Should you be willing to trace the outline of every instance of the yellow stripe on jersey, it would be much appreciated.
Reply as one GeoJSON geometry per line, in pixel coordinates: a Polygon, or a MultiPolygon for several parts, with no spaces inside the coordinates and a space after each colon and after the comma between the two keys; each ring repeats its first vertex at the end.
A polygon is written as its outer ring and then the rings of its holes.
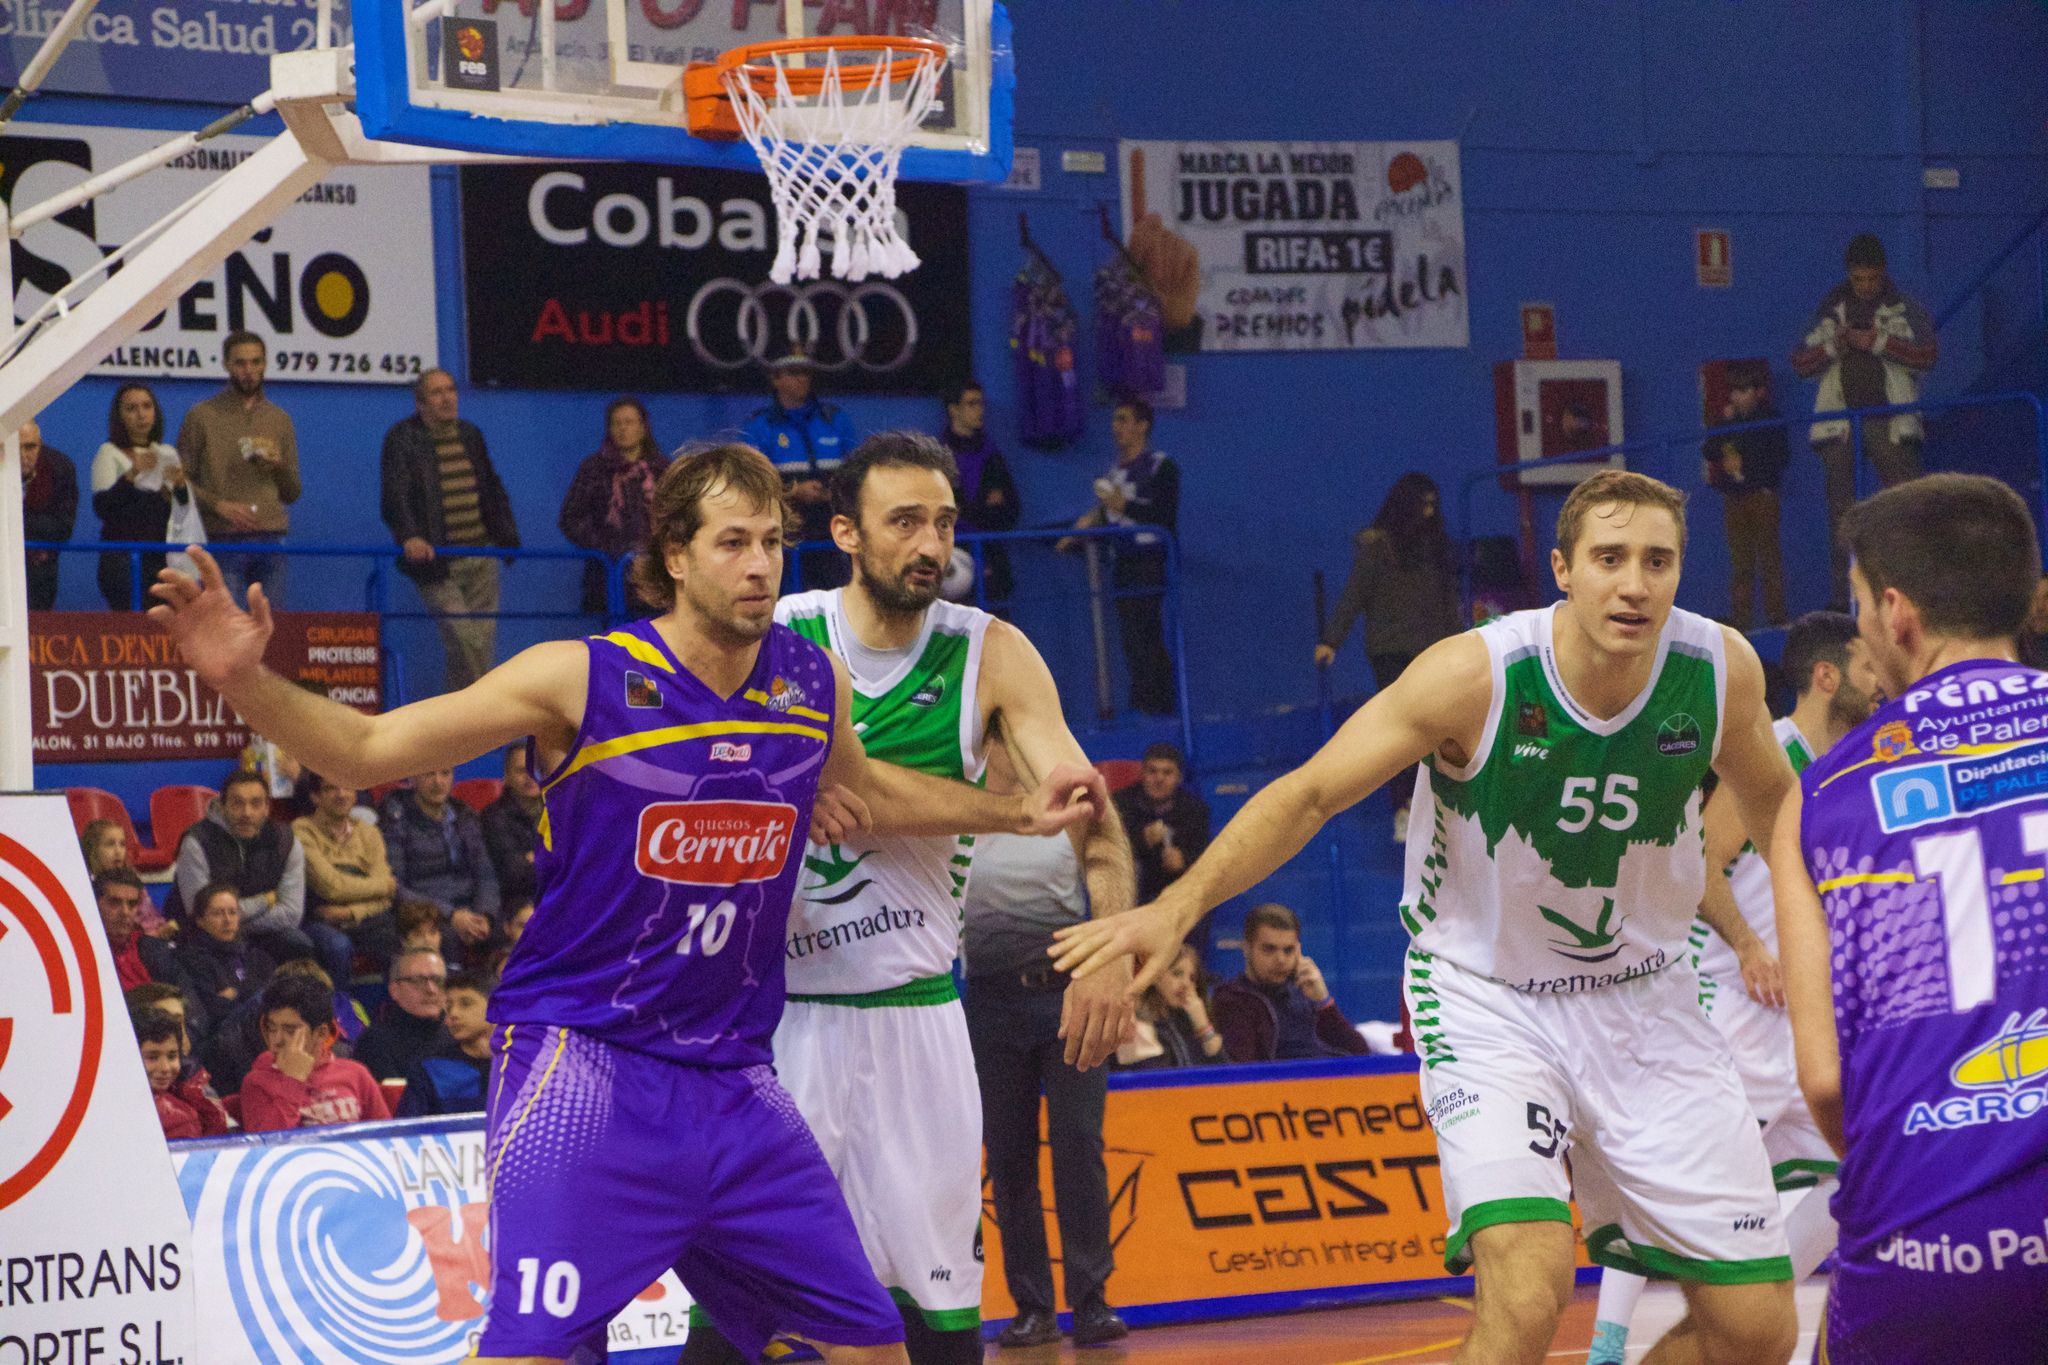
{"type": "Polygon", "coordinates": [[[496,1177],[506,1155],[541,1095],[547,1087],[561,1058],[566,1045],[566,1029],[557,1028],[557,1044],[545,1070],[529,1097],[517,1120],[513,1124],[493,1161],[487,1182],[487,1189],[494,1185],[496,1177]]]}
{"type": "Polygon", "coordinates": [[[2044,876],[2048,876],[2048,869],[2038,868],[2031,868],[2007,873],[2000,880],[2000,885],[2009,885],[2043,880],[2044,876]]]}
{"type": "Polygon", "coordinates": [[[1912,872],[1897,872],[1851,874],[1830,879],[1819,884],[1815,891],[1822,893],[1853,885],[1912,884],[1918,879],[1912,872]]]}
{"type": "Polygon", "coordinates": [[[604,635],[589,637],[595,641],[607,642],[622,648],[637,661],[671,674],[676,671],[656,646],[642,638],[625,631],[616,631],[604,635]]]}
{"type": "Polygon", "coordinates": [[[748,689],[742,693],[743,699],[765,706],[769,699],[767,693],[759,689],[748,689]]]}
{"type": "Polygon", "coordinates": [[[1960,744],[1937,751],[1915,750],[1891,759],[1876,756],[1845,766],[1820,783],[1816,790],[1823,790],[1835,782],[1860,770],[1877,764],[1899,762],[1909,758],[1936,759],[1958,756],[1981,756],[2002,753],[2029,741],[2014,741],[1988,744],[1960,744]]]}
{"type": "Polygon", "coordinates": [[[829,737],[825,731],[815,726],[783,722],[713,721],[662,728],[624,735],[584,746],[565,770],[548,784],[547,791],[579,770],[598,762],[624,754],[712,736],[756,734],[791,734],[828,742],[829,737]]]}

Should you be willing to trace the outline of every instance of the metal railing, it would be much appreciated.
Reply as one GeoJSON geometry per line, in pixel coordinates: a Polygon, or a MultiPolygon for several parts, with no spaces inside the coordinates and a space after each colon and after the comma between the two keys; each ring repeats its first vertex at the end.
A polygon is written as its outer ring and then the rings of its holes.
{"type": "MultiPolygon", "coordinates": [[[[1863,443],[1864,422],[1908,414],[1934,414],[2018,404],[2031,410],[2034,426],[2034,461],[2043,497],[2048,499],[2048,408],[2038,394],[2017,390],[1983,395],[1918,400],[1912,403],[1795,414],[1750,421],[1719,424],[1690,432],[1644,437],[1594,449],[1557,454],[1475,470],[1462,478],[1458,490],[1454,533],[1463,552],[1460,556],[1461,578],[1467,608],[1471,603],[1471,549],[1473,542],[1473,497],[1480,484],[1527,471],[1573,464],[1598,464],[1620,456],[1626,465],[1631,454],[1663,453],[1682,448],[1695,455],[1708,439],[1752,430],[1783,428],[1790,439],[1794,428],[1847,420],[1856,465],[1858,497],[1866,496],[1871,490],[1863,443]]],[[[1534,485],[1516,491],[1564,490],[1562,485],[1534,485]]]]}
{"type": "MultiPolygon", "coordinates": [[[[1124,598],[1160,596],[1163,628],[1167,642],[1184,750],[1192,763],[1195,747],[1188,687],[1181,603],[1179,550],[1175,538],[1155,527],[1060,528],[959,535],[955,542],[975,559],[975,604],[985,609],[1022,608],[1031,603],[1064,603],[1075,594],[1018,592],[1003,600],[992,600],[987,593],[987,550],[994,545],[1025,547],[1071,539],[1081,544],[1091,629],[1097,718],[1106,721],[1118,713],[1108,686],[1111,672],[1105,607],[1124,598]],[[1165,582],[1157,587],[1113,588],[1099,569],[1100,552],[1120,541],[1133,543],[1141,534],[1158,537],[1146,550],[1164,550],[1165,582]]],[[[397,545],[388,544],[313,545],[232,541],[206,547],[218,556],[277,555],[289,560],[367,560],[360,608],[378,616],[380,651],[386,662],[386,705],[401,705],[408,697],[403,654],[392,642],[385,627],[391,622],[460,619],[472,615],[502,621],[589,618],[581,609],[513,610],[477,614],[439,613],[392,605],[392,576],[403,560],[397,545]]],[[[603,568],[606,603],[602,623],[608,627],[630,618],[627,574],[633,557],[572,548],[436,547],[436,558],[495,558],[507,561],[598,563],[603,568]]],[[[119,541],[31,542],[24,548],[70,555],[127,554],[130,601],[148,606],[143,577],[144,557],[182,552],[184,544],[119,541]]],[[[791,546],[785,554],[786,587],[801,589],[801,565],[806,551],[838,550],[828,542],[806,542],[791,546]]]]}

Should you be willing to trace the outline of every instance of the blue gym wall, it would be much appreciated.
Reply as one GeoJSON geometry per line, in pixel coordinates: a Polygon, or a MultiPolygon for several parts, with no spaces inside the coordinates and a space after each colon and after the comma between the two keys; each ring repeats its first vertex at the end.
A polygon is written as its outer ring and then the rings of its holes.
{"type": "MultiPolygon", "coordinates": [[[[1783,361],[1855,232],[1879,232],[1899,283],[1934,309],[1946,304],[2048,199],[2048,13],[2036,3],[1647,4],[1359,3],[1355,0],[1015,0],[1019,144],[1042,148],[1046,185],[1036,194],[979,189],[971,196],[976,366],[989,388],[995,429],[1017,462],[1029,522],[1076,514],[1108,452],[1107,411],[1096,406],[1080,448],[1046,455],[1016,445],[1006,332],[1020,208],[1086,313],[1089,276],[1104,255],[1092,210],[1117,196],[1113,176],[1062,173],[1062,149],[1114,152],[1116,138],[1458,139],[1462,146],[1472,339],[1469,349],[1189,357],[1186,410],[1160,413],[1156,442],[1182,462],[1191,687],[1199,714],[1241,716],[1312,699],[1310,572],[1320,566],[1341,583],[1349,539],[1401,471],[1422,467],[1451,490],[1494,460],[1490,366],[1519,353],[1518,303],[1536,298],[1556,304],[1562,355],[1620,360],[1631,436],[1697,429],[1696,365],[1715,355],[1768,355],[1788,412],[1812,401],[1783,361]],[[1703,291],[1693,283],[1694,228],[1733,233],[1734,287],[1703,291]],[[1925,166],[1957,167],[1960,190],[1922,189],[1925,166]]],[[[307,494],[294,510],[295,541],[378,542],[374,461],[383,428],[410,410],[405,390],[281,383],[276,394],[298,417],[307,494]]],[[[553,520],[573,466],[595,443],[605,396],[466,390],[463,410],[489,434],[529,545],[559,544],[553,520]]],[[[1944,329],[1930,394],[1958,394],[1978,383],[1990,349],[2041,339],[2041,257],[2030,246],[1944,329]]],[[[1786,538],[1797,605],[1819,605],[1825,574],[1815,465],[1801,458],[1791,478],[1786,538]]],[[[464,373],[454,174],[436,171],[439,307],[445,360],[464,373]]],[[[659,436],[668,443],[740,424],[759,402],[751,395],[648,394],[659,436]]],[[[31,106],[35,118],[186,128],[211,115],[190,105],[48,97],[31,106]]],[[[46,438],[83,459],[100,440],[111,383],[88,379],[46,412],[46,438]]],[[[1718,613],[1726,588],[1712,497],[1696,508],[1684,604],[1718,613]]],[[[1085,633],[1072,613],[1041,631],[1074,712],[1087,711],[1085,633]]],[[[359,606],[362,578],[354,571],[297,578],[293,605],[359,606]]],[[[937,406],[919,400],[848,400],[861,428],[935,422],[937,406]]],[[[416,631],[406,659],[414,690],[438,679],[438,649],[416,631]]],[[[567,571],[527,578],[522,603],[574,600],[567,571]]],[[[1488,481],[1479,488],[1478,530],[1508,531],[1509,503],[1488,481]]],[[[1641,466],[1691,485],[1697,453],[1684,447],[1641,466]]],[[[97,607],[87,564],[71,563],[62,605],[97,607]]],[[[1937,433],[1929,452],[1938,463],[1981,463],[1985,453],[1937,433]]],[[[1336,672],[1340,694],[1368,688],[1355,639],[1336,672]]],[[[213,386],[166,382],[161,394],[174,417],[213,386]]],[[[41,779],[120,785],[105,772],[51,767],[41,779]]],[[[545,631],[538,625],[505,631],[508,644],[545,631]]]]}

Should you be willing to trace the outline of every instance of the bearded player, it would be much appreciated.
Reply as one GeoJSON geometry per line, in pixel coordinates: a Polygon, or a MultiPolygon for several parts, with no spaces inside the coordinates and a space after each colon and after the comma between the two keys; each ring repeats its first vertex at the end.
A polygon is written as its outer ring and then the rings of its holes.
{"type": "Polygon", "coordinates": [[[855,801],[910,829],[1061,828],[1096,809],[1094,774],[1055,772],[1033,803],[1016,803],[865,759],[850,720],[847,676],[824,651],[771,622],[788,514],[775,470],[752,448],[727,444],[675,461],[657,484],[636,586],[666,611],[603,636],[531,647],[465,689],[372,717],[301,690],[261,665],[272,619],[260,586],[238,610],[209,555],[194,548],[200,582],[166,569],[151,613],[173,633],[188,663],[253,726],[322,771],[358,787],[470,759],[523,736],[544,795],[536,911],[491,1000],[494,1062],[486,1117],[493,1291],[478,1350],[485,1360],[529,1364],[602,1359],[607,1326],[632,1296],[670,1266],[731,1338],[758,1351],[778,1328],[815,1340],[835,1365],[904,1362],[901,1319],[871,1271],[822,1155],[769,1067],[769,1040],[783,1004],[782,944],[805,831],[820,781],[847,785],[855,801]]]}
{"type": "MultiPolygon", "coordinates": [[[[1730,1045],[1752,1111],[1759,1121],[1784,1212],[1795,1285],[1813,1273],[1835,1244],[1836,1231],[1827,1203],[1834,1186],[1835,1156],[1799,1091],[1790,1022],[1786,1015],[1769,869],[1744,834],[1732,794],[1718,787],[1705,806],[1706,889],[1692,937],[1702,1007],[1730,1045]]],[[[1790,625],[1781,656],[1781,671],[1796,685],[1796,706],[1772,728],[1797,774],[1873,713],[1883,694],[1854,618],[1836,612],[1812,612],[1790,625]]],[[[1589,1365],[1620,1365],[1625,1359],[1628,1324],[1646,1279],[1611,1268],[1602,1277],[1589,1365]]]]}
{"type": "Polygon", "coordinates": [[[1862,638],[1892,700],[1804,772],[1780,815],[1772,861],[1780,939],[1802,1091],[1842,1162],[1833,1205],[1840,1241],[1817,1358],[1826,1365],[1926,1365],[1954,1361],[2048,1361],[2048,952],[2042,894],[2048,835],[2048,674],[2014,662],[2041,564],[2033,519],[2014,490],[1988,477],[1942,474],[1902,483],[1850,509],[1841,526],[1862,638]]]}
{"type": "MultiPolygon", "coordinates": [[[[903,1310],[913,1365],[969,1365],[980,1360],[981,1103],[966,1025],[953,978],[974,838],[857,835],[810,848],[790,926],[785,966],[791,1001],[773,1042],[778,1073],[816,1134],[848,1200],[871,1266],[903,1310]]],[[[950,780],[978,782],[993,743],[1026,775],[1087,761],[1065,722],[1052,676],[1022,632],[982,611],[938,600],[940,579],[954,549],[957,468],[945,446],[922,434],[890,431],[865,440],[834,475],[832,533],[854,564],[849,586],[783,598],[775,618],[841,661],[851,679],[851,717],[869,756],[950,780]]],[[[1128,909],[1135,885],[1129,849],[1113,811],[1073,832],[1097,917],[1128,909]]],[[[1102,1007],[1101,1031],[1085,1044],[1106,1053],[1119,1039],[1127,973],[1071,988],[1102,1007]]],[[[732,1360],[703,1333],[683,1353],[686,1365],[732,1360]]]]}
{"type": "Polygon", "coordinates": [[[1648,1359],[1740,1365],[1787,1361],[1797,1338],[1787,1248],[1765,1150],[1725,1043],[1698,1007],[1686,940],[1705,883],[1699,788],[1711,764],[1729,788],[1752,834],[1767,832],[1793,775],[1771,729],[1760,663],[1741,635],[1673,606],[1684,545],[1683,494],[1641,474],[1603,470],[1566,497],[1551,563],[1564,603],[1508,616],[1432,647],[1306,764],[1258,793],[1188,872],[1154,903],[1113,920],[1061,930],[1055,964],[1080,976],[1133,953],[1144,962],[1134,987],[1159,976],[1202,913],[1269,876],[1336,814],[1417,763],[1402,917],[1412,936],[1406,982],[1451,1222],[1445,1265],[1477,1275],[1475,1320],[1459,1361],[1541,1362],[1574,1287],[1570,1198],[1577,1195],[1596,1262],[1678,1279],[1690,1310],[1648,1359]]]}

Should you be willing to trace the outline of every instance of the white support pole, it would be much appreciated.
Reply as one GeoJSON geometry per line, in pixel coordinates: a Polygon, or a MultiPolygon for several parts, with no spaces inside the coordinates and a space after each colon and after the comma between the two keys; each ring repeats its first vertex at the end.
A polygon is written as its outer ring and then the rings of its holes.
{"type": "Polygon", "coordinates": [[[202,142],[226,132],[253,117],[272,112],[276,104],[275,97],[267,91],[241,109],[207,127],[175,138],[20,212],[11,226],[11,235],[18,238],[29,229],[148,172],[159,169],[194,149],[202,142]]]}
{"type": "MultiPolygon", "coordinates": [[[[33,788],[29,653],[21,466],[16,425],[9,425],[0,446],[0,791],[27,791],[33,788]]],[[[14,322],[11,252],[0,250],[0,346],[12,337],[14,322]]],[[[0,228],[6,224],[7,207],[0,203],[0,228]]]]}
{"type": "Polygon", "coordinates": [[[66,314],[45,324],[0,371],[0,431],[12,431],[81,378],[112,348],[161,311],[320,180],[330,164],[310,157],[293,136],[281,135],[222,177],[202,201],[66,314]]]}
{"type": "Polygon", "coordinates": [[[60,55],[75,37],[96,5],[97,0],[73,0],[57,25],[46,37],[12,91],[0,105],[0,128],[4,128],[27,100],[35,93],[60,55]]]}

